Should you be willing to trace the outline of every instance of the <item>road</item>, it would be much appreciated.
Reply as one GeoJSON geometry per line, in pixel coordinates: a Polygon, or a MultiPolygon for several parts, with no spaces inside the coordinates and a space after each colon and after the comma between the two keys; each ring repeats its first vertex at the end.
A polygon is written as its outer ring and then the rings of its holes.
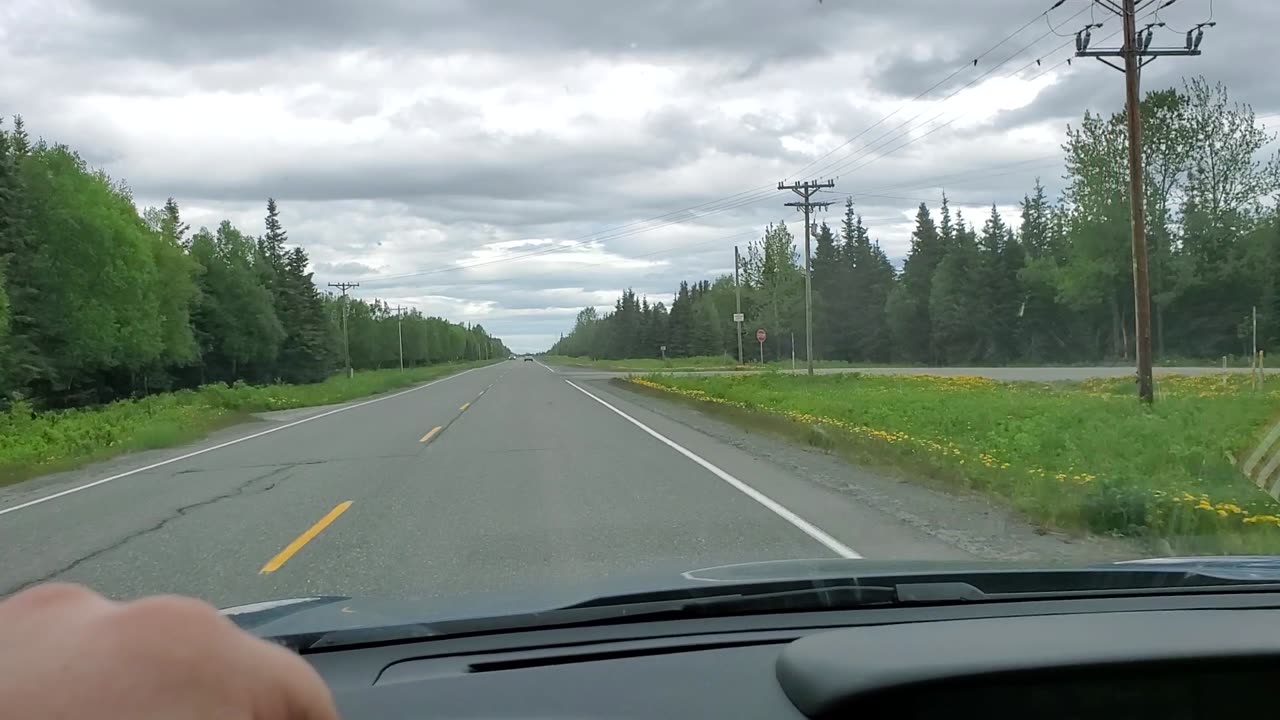
{"type": "Polygon", "coordinates": [[[432,598],[476,591],[513,590],[680,567],[686,569],[753,560],[846,555],[883,559],[963,559],[971,555],[779,466],[640,405],[637,397],[583,373],[559,372],[535,362],[509,361],[459,374],[403,392],[337,407],[276,414],[184,448],[142,454],[0,491],[1,594],[48,578],[83,582],[117,598],[167,591],[195,595],[221,606],[285,597],[326,594],[397,598],[432,598]]]}

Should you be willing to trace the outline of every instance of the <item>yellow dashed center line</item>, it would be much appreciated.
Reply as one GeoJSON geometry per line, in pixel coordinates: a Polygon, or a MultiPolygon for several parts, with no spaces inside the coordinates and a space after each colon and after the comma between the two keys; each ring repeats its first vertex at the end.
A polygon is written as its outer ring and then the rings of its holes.
{"type": "Polygon", "coordinates": [[[260,574],[272,573],[281,567],[294,555],[332,523],[352,505],[352,501],[343,501],[288,545],[262,567],[260,574]]]}
{"type": "Polygon", "coordinates": [[[430,441],[435,435],[441,431],[442,427],[440,426],[435,426],[423,436],[420,440],[421,443],[425,443],[430,441]]]}

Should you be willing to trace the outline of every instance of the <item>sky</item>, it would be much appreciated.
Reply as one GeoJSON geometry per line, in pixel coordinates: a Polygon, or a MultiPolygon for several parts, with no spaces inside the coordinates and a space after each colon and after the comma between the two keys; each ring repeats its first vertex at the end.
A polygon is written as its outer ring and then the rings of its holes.
{"type": "MultiPolygon", "coordinates": [[[[1093,47],[1115,47],[1121,21],[1089,0],[983,0],[655,0],[639,2],[584,0],[4,0],[0,13],[0,115],[22,114],[32,134],[76,148],[87,161],[128,182],[141,208],[175,197],[193,228],[229,220],[249,233],[260,234],[267,197],[276,198],[290,240],[308,251],[317,283],[360,282],[355,295],[483,326],[518,352],[545,351],[589,304],[607,310],[624,287],[667,303],[677,284],[733,272],[733,247],[758,239],[767,223],[785,221],[799,237],[804,228],[777,182],[819,178],[835,181],[825,219],[836,225],[847,196],[895,263],[905,256],[918,203],[936,209],[943,192],[967,218],[981,222],[994,203],[1016,228],[1017,204],[1039,178],[1052,196],[1062,190],[1061,140],[1086,110],[1110,114],[1123,108],[1123,75],[1090,59],[1073,59],[1074,32],[1093,21],[1093,47]]],[[[1160,11],[1155,45],[1182,45],[1185,29],[1212,18],[1197,58],[1161,58],[1143,70],[1144,89],[1163,88],[1196,74],[1227,85],[1234,100],[1250,104],[1268,124],[1280,124],[1280,91],[1269,62],[1280,2],[1178,0],[1160,11]]]]}

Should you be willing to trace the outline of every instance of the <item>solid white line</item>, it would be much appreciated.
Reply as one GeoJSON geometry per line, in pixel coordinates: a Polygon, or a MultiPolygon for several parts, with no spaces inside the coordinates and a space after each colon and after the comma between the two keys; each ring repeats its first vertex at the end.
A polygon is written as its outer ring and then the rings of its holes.
{"type": "Polygon", "coordinates": [[[48,502],[64,496],[79,492],[120,479],[234,445],[342,412],[402,396],[460,376],[481,368],[477,367],[457,373],[393,394],[338,408],[249,435],[124,472],[71,488],[7,508],[0,509],[0,516],[48,502]]]}
{"type": "Polygon", "coordinates": [[[546,365],[535,359],[534,358],[534,362],[538,365],[546,369],[554,374],[556,371],[550,367],[546,365]]]}
{"type": "Polygon", "coordinates": [[[785,507],[703,458],[657,432],[611,404],[566,378],[565,382],[658,440],[712,473],[733,487],[784,519],[839,556],[850,559],[862,558],[861,555],[785,507]]]}

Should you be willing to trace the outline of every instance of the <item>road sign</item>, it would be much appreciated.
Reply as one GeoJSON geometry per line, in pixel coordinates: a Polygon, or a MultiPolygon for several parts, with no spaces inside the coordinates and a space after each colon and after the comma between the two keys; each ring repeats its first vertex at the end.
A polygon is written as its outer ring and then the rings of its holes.
{"type": "Polygon", "coordinates": [[[744,321],[745,317],[744,313],[733,313],[733,321],[739,323],[744,321]]]}
{"type": "Polygon", "coordinates": [[[661,351],[665,352],[666,348],[667,349],[665,345],[661,345],[660,348],[661,351]]]}
{"type": "Polygon", "coordinates": [[[766,339],[766,334],[765,329],[761,328],[756,330],[756,338],[759,343],[763,343],[766,339]]]}

